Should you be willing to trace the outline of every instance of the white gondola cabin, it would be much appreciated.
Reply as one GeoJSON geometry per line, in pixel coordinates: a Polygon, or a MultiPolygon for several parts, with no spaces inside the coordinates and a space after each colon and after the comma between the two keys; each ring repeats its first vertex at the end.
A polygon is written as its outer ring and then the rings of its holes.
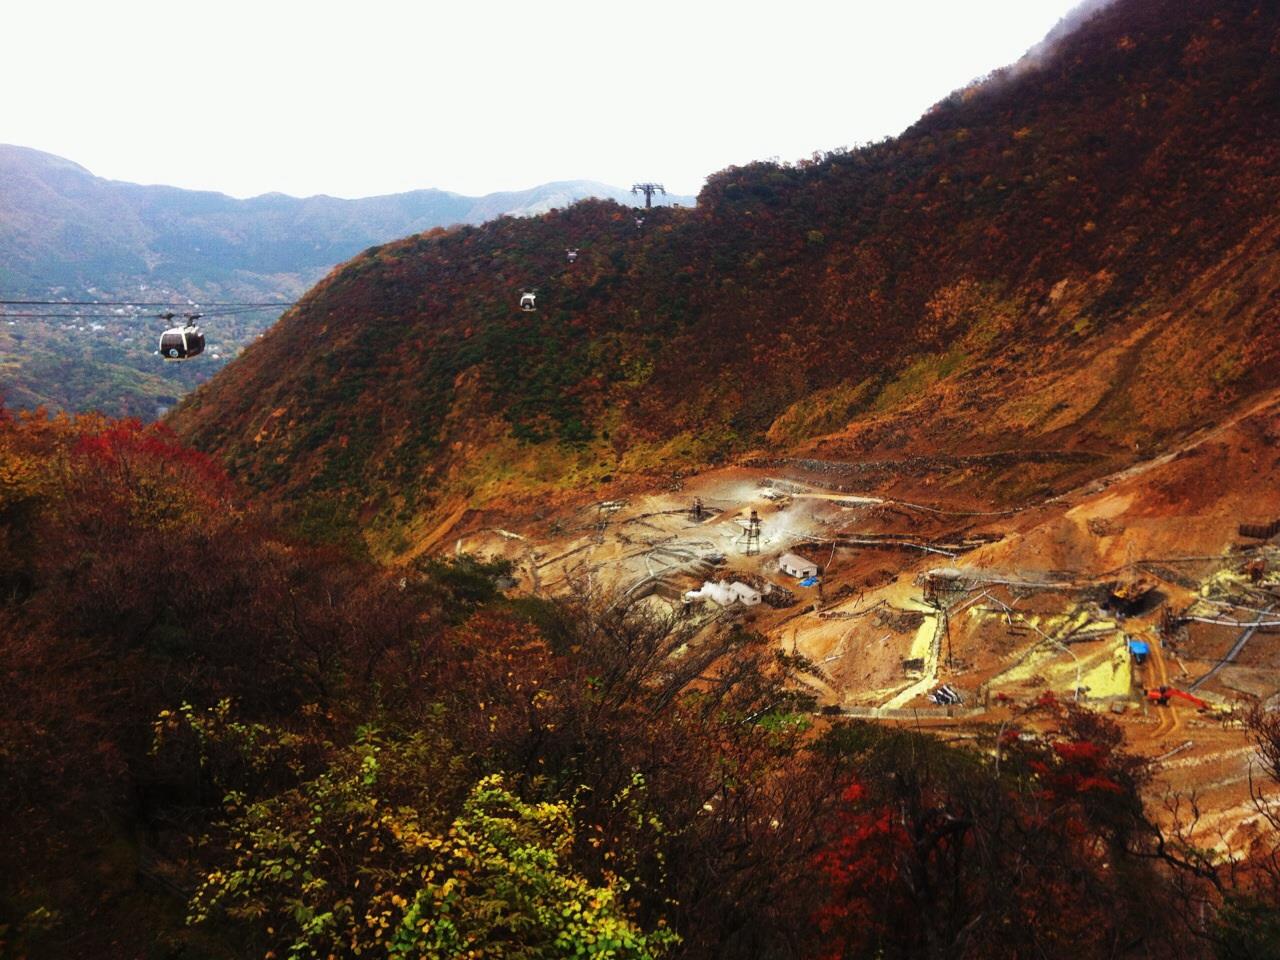
{"type": "Polygon", "coordinates": [[[521,310],[527,312],[531,312],[536,310],[536,294],[532,292],[523,292],[520,298],[519,305],[521,310]]]}
{"type": "Polygon", "coordinates": [[[185,325],[172,327],[164,331],[160,338],[158,352],[167,361],[180,361],[190,359],[202,353],[205,347],[205,336],[202,330],[194,324],[195,317],[191,316],[185,325]]]}

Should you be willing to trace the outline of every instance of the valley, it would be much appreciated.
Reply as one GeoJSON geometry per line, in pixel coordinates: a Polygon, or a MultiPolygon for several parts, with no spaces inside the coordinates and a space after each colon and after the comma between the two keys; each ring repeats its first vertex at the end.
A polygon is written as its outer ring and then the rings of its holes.
{"type": "MultiPolygon", "coordinates": [[[[694,622],[701,638],[741,625],[767,635],[780,653],[802,656],[810,666],[800,679],[816,713],[953,731],[984,730],[1010,721],[1020,707],[1046,694],[1099,709],[1121,725],[1130,748],[1157,762],[1152,802],[1160,804],[1168,791],[1199,796],[1206,841],[1232,846],[1256,819],[1251,797],[1259,761],[1238,718],[1252,701],[1273,702],[1280,689],[1280,559],[1280,548],[1266,538],[1241,536],[1240,528],[1280,517],[1280,395],[1271,395],[1160,455],[1036,501],[1009,506],[984,502],[982,482],[960,476],[973,459],[921,455],[897,461],[823,462],[798,457],[701,471],[672,480],[607,484],[608,500],[582,495],[456,512],[407,551],[402,561],[425,551],[498,557],[513,563],[519,592],[535,596],[595,595],[648,603],[660,614],[694,622]],[[728,602],[687,598],[708,583],[747,583],[757,594],[728,602]],[[809,586],[779,569],[779,557],[791,553],[809,559],[821,573],[809,586]],[[1146,695],[1163,686],[1193,693],[1200,707],[1176,694],[1159,703],[1146,695]],[[753,512],[761,522],[758,542],[746,535],[753,512]]],[[[1000,469],[1014,472],[1035,464],[1007,454],[1000,469]]]]}

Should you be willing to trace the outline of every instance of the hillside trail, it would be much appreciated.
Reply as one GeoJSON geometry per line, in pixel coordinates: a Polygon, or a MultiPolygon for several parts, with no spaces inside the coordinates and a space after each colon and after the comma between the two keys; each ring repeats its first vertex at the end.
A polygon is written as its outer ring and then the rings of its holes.
{"type": "Polygon", "coordinates": [[[1266,392],[1259,398],[1221,420],[1193,431],[1180,442],[1156,456],[1139,461],[1114,472],[1082,482],[1067,490],[1044,499],[1001,510],[964,510],[920,503],[894,497],[855,492],[809,491],[791,494],[794,497],[863,504],[885,504],[946,516],[981,517],[1012,517],[1048,507],[1094,496],[1115,485],[1138,477],[1167,464],[1184,454],[1227,433],[1245,420],[1273,409],[1280,414],[1280,387],[1266,392]]]}
{"type": "Polygon", "coordinates": [[[472,507],[469,501],[463,500],[453,508],[443,520],[435,526],[408,551],[398,559],[403,563],[408,563],[420,556],[444,538],[463,518],[472,507]]]}
{"type": "MultiPolygon", "coordinates": [[[[1168,669],[1163,656],[1162,645],[1157,637],[1149,646],[1149,656],[1147,664],[1147,690],[1158,689],[1169,685],[1168,669]]],[[[1156,705],[1159,721],[1154,731],[1150,732],[1149,739],[1158,740],[1173,734],[1180,728],[1181,722],[1175,702],[1171,699],[1164,705],[1156,705]]]]}
{"type": "Polygon", "coordinates": [[[1080,495],[1091,496],[1121,482],[1135,478],[1171,462],[1181,455],[1197,448],[1225,434],[1250,418],[1266,412],[1271,408],[1280,413],[1280,387],[1267,392],[1259,399],[1222,420],[1192,432],[1181,443],[1152,458],[1140,461],[1113,473],[1083,483],[1072,489],[1043,501],[1040,505],[1047,505],[1080,495]]]}

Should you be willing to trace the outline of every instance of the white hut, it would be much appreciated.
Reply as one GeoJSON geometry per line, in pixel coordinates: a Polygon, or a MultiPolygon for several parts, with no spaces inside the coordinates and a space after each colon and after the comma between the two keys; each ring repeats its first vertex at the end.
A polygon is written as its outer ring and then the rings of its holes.
{"type": "Polygon", "coordinates": [[[790,576],[801,579],[818,575],[818,565],[794,553],[784,553],[778,560],[779,569],[790,576]]]}

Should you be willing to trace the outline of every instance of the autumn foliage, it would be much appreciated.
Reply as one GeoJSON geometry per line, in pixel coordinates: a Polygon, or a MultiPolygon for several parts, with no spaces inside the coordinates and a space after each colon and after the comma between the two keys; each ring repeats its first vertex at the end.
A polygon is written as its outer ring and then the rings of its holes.
{"type": "Polygon", "coordinates": [[[0,617],[0,832],[0,943],[17,956],[422,956],[847,958],[1208,956],[1217,944],[1256,943],[1278,913],[1265,859],[1232,875],[1151,821],[1140,796],[1149,775],[1105,718],[1046,698],[972,746],[948,745],[925,734],[819,720],[796,678],[814,667],[735,627],[695,637],[686,626],[608,597],[508,598],[498,586],[510,568],[474,557],[424,561],[394,572],[335,548],[284,537],[212,466],[158,429],[96,418],[0,417],[5,592],[0,617]]]}
{"type": "MultiPolygon", "coordinates": [[[[813,915],[824,935],[823,957],[982,957],[1141,955],[1160,940],[1162,921],[1154,907],[1173,896],[1165,874],[1155,866],[1163,842],[1137,795],[1148,776],[1144,763],[1121,752],[1117,732],[1093,714],[1054,705],[1033,710],[1024,721],[1055,726],[1046,736],[1008,729],[996,735],[989,754],[960,749],[941,750],[900,735],[864,731],[855,752],[865,761],[843,792],[832,838],[814,860],[828,884],[828,900],[813,915]],[[890,778],[868,773],[889,763],[890,778]]],[[[1167,956],[1197,956],[1204,947],[1178,932],[1178,946],[1165,947],[1167,956]]]]}
{"type": "Polygon", "coordinates": [[[668,657],[688,639],[679,628],[587,597],[572,605],[507,601],[495,585],[505,567],[467,558],[391,573],[331,547],[316,547],[277,535],[204,457],[178,446],[159,427],[35,416],[0,421],[5,482],[6,594],[0,613],[0,829],[13,840],[0,852],[0,939],[17,952],[113,956],[151,949],[208,951],[219,957],[281,942],[350,951],[353,924],[392,903],[396,949],[446,956],[453,936],[508,956],[511,937],[557,956],[566,936],[591,956],[655,956],[678,941],[722,943],[727,929],[757,928],[749,942],[775,937],[765,904],[804,861],[802,834],[770,828],[792,787],[772,779],[772,770],[806,767],[795,754],[804,727],[746,722],[795,702],[784,686],[795,665],[773,657],[755,636],[732,632],[707,644],[669,673],[668,657]],[[443,842],[483,821],[475,848],[440,850],[440,883],[457,868],[460,912],[424,931],[428,904],[419,894],[435,868],[405,831],[430,831],[443,842]],[[507,897],[508,920],[468,911],[493,897],[507,897]],[[576,903],[582,910],[554,924],[544,914],[576,903]],[[775,879],[759,883],[760,859],[776,860],[775,879]],[[261,880],[290,850],[296,864],[261,880]],[[235,895],[216,879],[236,875],[235,895]]]}
{"type": "MultiPolygon", "coordinates": [[[[1136,441],[1159,443],[1279,382],[1271,252],[1279,230],[1278,11],[1255,0],[1118,0],[1024,68],[954,94],[900,138],[791,165],[759,163],[714,174],[693,211],[653,210],[639,229],[627,209],[593,201],[535,218],[425,234],[368,251],[331,275],[281,324],[160,428],[103,419],[0,415],[0,956],[389,956],[777,958],[1262,958],[1280,926],[1274,828],[1245,856],[1225,861],[1158,827],[1141,799],[1150,774],[1104,717],[1046,699],[972,743],[819,716],[799,679],[816,668],[736,626],[699,633],[615,596],[517,597],[501,589],[511,566],[477,557],[418,560],[393,570],[368,558],[402,552],[407,529],[449,501],[710,462],[755,446],[789,447],[828,433],[833,456],[956,442],[1018,456],[1011,443],[1079,453],[1091,464],[1132,460],[1136,441]],[[523,286],[540,288],[536,314],[514,307],[523,286]]],[[[1271,761],[1279,738],[1264,717],[1254,730],[1271,761]]]]}

